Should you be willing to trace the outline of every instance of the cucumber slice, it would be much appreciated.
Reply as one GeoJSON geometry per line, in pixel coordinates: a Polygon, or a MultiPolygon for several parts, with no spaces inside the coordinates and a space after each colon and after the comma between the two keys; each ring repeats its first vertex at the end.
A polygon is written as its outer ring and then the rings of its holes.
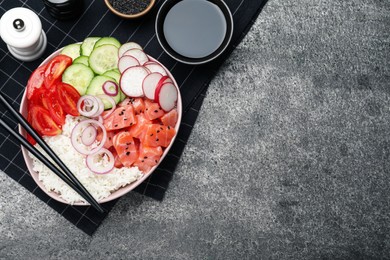
{"type": "Polygon", "coordinates": [[[83,64],[74,63],[65,70],[62,76],[62,81],[71,85],[78,91],[80,95],[84,95],[90,83],[94,77],[94,74],[92,70],[87,66],[83,64]]]}
{"type": "Polygon", "coordinates": [[[102,38],[100,37],[86,37],[82,43],[81,48],[81,55],[88,56],[89,56],[93,49],[96,42],[102,38]]]}
{"type": "MultiPolygon", "coordinates": [[[[114,69],[109,71],[108,71],[103,74],[104,76],[108,76],[114,79],[119,86],[119,83],[121,75],[119,71],[120,70],[114,69]]],[[[119,87],[120,95],[121,93],[120,97],[120,101],[123,101],[127,96],[123,93],[121,89],[119,87]]]]}
{"type": "Polygon", "coordinates": [[[88,57],[86,56],[81,56],[77,57],[77,58],[73,60],[73,64],[78,64],[76,63],[87,65],[85,66],[89,66],[88,57]]]}
{"type": "Polygon", "coordinates": [[[80,56],[80,54],[81,44],[77,43],[73,43],[75,44],[72,44],[65,46],[61,52],[61,54],[67,55],[68,56],[72,58],[72,60],[73,60],[80,56]]]}
{"type": "MultiPolygon", "coordinates": [[[[107,76],[99,75],[97,76],[95,76],[90,83],[87,89],[86,94],[96,96],[101,94],[105,94],[102,87],[105,82],[114,80],[115,81],[116,80],[112,78],[107,76]]],[[[108,109],[112,107],[111,103],[107,101],[104,99],[102,99],[105,109],[108,109]]],[[[120,102],[121,95],[119,91],[118,94],[115,96],[113,98],[116,104],[120,102]]]]}
{"type": "Polygon", "coordinates": [[[95,48],[96,48],[100,46],[109,44],[112,45],[117,46],[115,47],[120,48],[121,44],[116,38],[112,37],[104,37],[100,39],[95,43],[94,49],[95,48]]]}
{"type": "Polygon", "coordinates": [[[102,75],[107,76],[113,78],[116,82],[117,83],[119,84],[120,79],[121,75],[117,70],[114,69],[112,70],[107,71],[102,75]]]}
{"type": "Polygon", "coordinates": [[[94,48],[89,57],[89,64],[92,70],[97,74],[102,74],[107,71],[110,70],[117,68],[118,60],[118,48],[113,45],[107,44],[94,48]]]}

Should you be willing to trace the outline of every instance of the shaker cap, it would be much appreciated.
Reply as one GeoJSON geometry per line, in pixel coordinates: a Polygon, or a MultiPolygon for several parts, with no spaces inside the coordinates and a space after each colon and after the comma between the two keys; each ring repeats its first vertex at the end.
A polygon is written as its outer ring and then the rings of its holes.
{"type": "Polygon", "coordinates": [[[4,13],[0,20],[0,35],[6,44],[12,46],[16,48],[26,48],[31,46],[37,42],[42,33],[42,25],[40,20],[36,13],[35,13],[29,9],[21,7],[16,7],[4,13]]]}

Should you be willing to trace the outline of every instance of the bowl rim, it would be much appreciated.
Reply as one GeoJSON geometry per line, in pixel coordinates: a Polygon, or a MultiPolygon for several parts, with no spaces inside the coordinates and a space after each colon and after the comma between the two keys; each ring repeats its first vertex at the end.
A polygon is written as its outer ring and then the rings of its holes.
{"type": "Polygon", "coordinates": [[[155,33],[158,41],[163,50],[171,57],[177,61],[190,65],[199,65],[207,63],[219,57],[227,48],[230,44],[233,35],[234,29],[234,23],[233,16],[227,4],[222,0],[205,0],[213,3],[217,2],[222,5],[223,9],[219,5],[218,7],[223,13],[227,23],[228,28],[227,29],[227,33],[224,40],[217,50],[210,54],[204,57],[200,58],[189,58],[179,54],[172,49],[166,41],[162,33],[159,29],[164,21],[160,22],[166,15],[171,8],[179,2],[184,0],[166,0],[160,7],[156,16],[155,23],[155,33]],[[163,12],[166,5],[172,5],[166,12],[163,12]],[[231,31],[228,31],[229,27],[231,31]]]}
{"type": "Polygon", "coordinates": [[[118,16],[129,19],[136,18],[138,18],[144,15],[150,11],[154,5],[156,1],[157,0],[150,0],[150,2],[148,6],[141,12],[134,14],[127,14],[119,12],[118,10],[113,7],[109,1],[110,0],[104,0],[105,3],[109,10],[118,16]]]}
{"type": "MultiPolygon", "coordinates": [[[[148,55],[149,59],[159,64],[166,70],[167,74],[172,80],[178,92],[178,98],[176,106],[178,113],[178,119],[175,127],[176,133],[172,139],[169,145],[165,149],[157,165],[153,166],[150,171],[146,173],[142,173],[141,178],[118,189],[113,192],[108,196],[98,201],[99,204],[105,203],[116,199],[125,195],[133,190],[148,178],[157,168],[164,159],[169,152],[173,145],[175,141],[178,134],[182,118],[182,99],[179,87],[175,79],[169,70],[161,63],[156,59],[148,55]]],[[[39,179],[39,173],[33,170],[32,160],[29,154],[28,150],[21,146],[22,154],[27,167],[30,174],[39,188],[51,198],[59,202],[70,205],[81,206],[90,206],[90,203],[81,201],[72,203],[69,202],[60,197],[58,193],[52,191],[48,191],[44,185],[39,179]]],[[[27,91],[25,90],[22,97],[20,105],[19,111],[26,119],[27,107],[27,91]]],[[[39,66],[47,63],[55,56],[59,54],[64,47],[57,50],[47,57],[39,66]]],[[[23,127],[19,125],[18,128],[20,134],[26,137],[26,132],[23,127]]]]}

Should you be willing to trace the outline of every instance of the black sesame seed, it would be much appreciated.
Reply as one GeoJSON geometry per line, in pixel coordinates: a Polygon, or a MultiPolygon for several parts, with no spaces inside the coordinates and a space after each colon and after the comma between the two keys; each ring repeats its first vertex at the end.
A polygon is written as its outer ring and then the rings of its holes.
{"type": "Polygon", "coordinates": [[[126,155],[129,156],[130,154],[130,152],[126,152],[126,155]]]}

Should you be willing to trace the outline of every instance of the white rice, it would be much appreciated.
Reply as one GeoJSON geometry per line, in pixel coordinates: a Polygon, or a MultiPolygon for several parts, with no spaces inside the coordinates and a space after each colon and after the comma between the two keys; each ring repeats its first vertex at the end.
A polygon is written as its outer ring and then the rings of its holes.
{"type": "MultiPolygon", "coordinates": [[[[83,117],[73,117],[68,115],[61,135],[49,137],[45,135],[44,139],[46,142],[90,193],[97,201],[107,197],[113,192],[137,180],[142,176],[142,172],[136,167],[128,168],[129,167],[115,168],[110,173],[98,175],[92,172],[86,167],[85,157],[76,151],[72,146],[70,136],[73,128],[83,117]]],[[[38,172],[39,179],[44,185],[48,191],[53,191],[59,194],[60,197],[71,204],[82,201],[85,202],[85,200],[42,163],[31,154],[29,155],[33,160],[33,167],[34,171],[38,172]]],[[[45,154],[38,144],[35,147],[45,154]]]]}

